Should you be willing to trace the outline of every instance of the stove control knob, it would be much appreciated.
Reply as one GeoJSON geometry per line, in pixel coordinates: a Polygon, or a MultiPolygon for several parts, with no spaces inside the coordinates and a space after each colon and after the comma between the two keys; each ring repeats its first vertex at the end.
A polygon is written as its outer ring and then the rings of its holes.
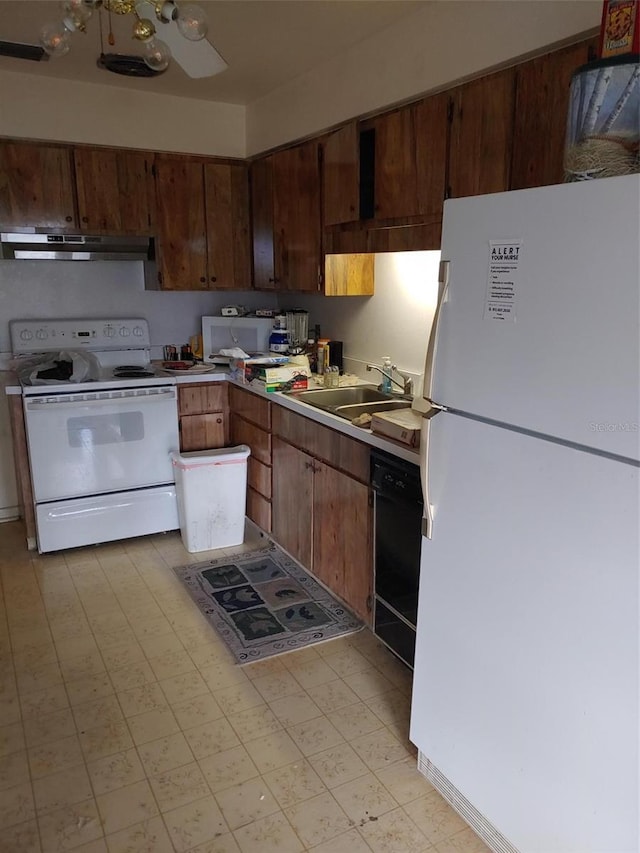
{"type": "Polygon", "coordinates": [[[124,337],[128,337],[130,334],[130,330],[127,326],[122,326],[119,331],[120,336],[124,337]]]}
{"type": "Polygon", "coordinates": [[[48,336],[47,330],[43,328],[36,330],[36,338],[39,340],[46,340],[48,336]]]}
{"type": "Polygon", "coordinates": [[[103,330],[103,335],[107,338],[111,338],[115,336],[116,332],[113,326],[111,325],[106,325],[103,330]]]}
{"type": "Polygon", "coordinates": [[[133,329],[133,335],[136,337],[142,337],[144,333],[142,327],[136,325],[133,329]]]}
{"type": "Polygon", "coordinates": [[[33,337],[33,333],[28,329],[23,329],[20,333],[20,339],[24,341],[28,341],[32,340],[33,337]]]}

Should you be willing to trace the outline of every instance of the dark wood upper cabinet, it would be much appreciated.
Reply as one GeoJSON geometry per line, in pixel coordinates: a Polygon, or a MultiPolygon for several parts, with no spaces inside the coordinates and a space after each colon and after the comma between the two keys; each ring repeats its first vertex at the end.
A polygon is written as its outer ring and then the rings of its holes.
{"type": "Polygon", "coordinates": [[[571,78],[575,70],[595,57],[598,40],[594,38],[537,58],[516,67],[516,93],[513,150],[510,189],[517,189],[561,183],[564,179],[563,162],[567,116],[571,78]]]}
{"type": "Polygon", "coordinates": [[[74,154],[80,230],[93,233],[128,234],[152,234],[155,209],[155,200],[152,170],[154,155],[146,152],[104,148],[75,148],[74,154]]]}
{"type": "Polygon", "coordinates": [[[210,163],[204,165],[204,178],[207,234],[207,250],[209,287],[217,289],[249,290],[252,286],[251,275],[248,167],[244,164],[218,164],[210,163]]]}
{"type": "Polygon", "coordinates": [[[73,175],[72,149],[66,147],[37,143],[13,142],[0,142],[0,226],[10,228],[33,227],[72,229],[78,226],[73,175]]]}
{"type": "Polygon", "coordinates": [[[383,220],[417,215],[420,211],[416,178],[417,162],[415,119],[415,112],[410,106],[396,111],[382,115],[373,120],[372,125],[375,135],[374,219],[383,220]]]}
{"type": "Polygon", "coordinates": [[[254,287],[259,290],[276,290],[279,283],[276,279],[274,222],[273,217],[273,165],[271,157],[266,157],[252,162],[250,169],[251,207],[253,250],[254,287]]]}
{"type": "Polygon", "coordinates": [[[509,190],[511,153],[515,96],[515,69],[508,69],[473,81],[457,88],[451,92],[453,108],[449,157],[449,197],[461,197],[509,190]]]}
{"type": "Polygon", "coordinates": [[[321,281],[321,197],[319,151],[319,141],[314,140],[276,153],[253,163],[251,194],[252,200],[255,288],[260,289],[318,292],[321,281]]]}
{"type": "Polygon", "coordinates": [[[325,226],[355,221],[360,218],[360,182],[359,178],[360,162],[360,152],[359,148],[360,136],[358,123],[353,121],[328,136],[323,145],[323,222],[325,226]]]}
{"type": "Polygon", "coordinates": [[[287,290],[317,292],[321,287],[321,197],[319,143],[315,140],[275,153],[273,157],[273,194],[274,226],[277,267],[280,266],[282,283],[287,290]]]}
{"type": "Polygon", "coordinates": [[[215,163],[173,155],[157,155],[155,168],[157,253],[160,288],[168,290],[251,290],[248,173],[246,164],[215,163]]]}
{"type": "Polygon", "coordinates": [[[172,290],[208,290],[206,224],[203,167],[201,162],[189,160],[185,157],[174,157],[158,155],[156,159],[156,246],[161,288],[172,290]]]}
{"type": "Polygon", "coordinates": [[[429,222],[441,219],[446,189],[446,182],[449,138],[449,95],[445,92],[422,100],[413,107],[416,144],[416,183],[419,213],[429,222]]]}

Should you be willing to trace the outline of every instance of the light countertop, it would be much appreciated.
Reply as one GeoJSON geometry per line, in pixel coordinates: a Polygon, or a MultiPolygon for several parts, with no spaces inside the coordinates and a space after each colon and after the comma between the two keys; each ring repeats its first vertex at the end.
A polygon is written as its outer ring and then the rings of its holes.
{"type": "MultiPolygon", "coordinates": [[[[205,373],[177,373],[167,374],[168,381],[177,385],[208,382],[229,381],[241,388],[271,401],[318,423],[414,464],[419,464],[419,450],[373,433],[370,429],[359,427],[340,417],[311,406],[294,397],[281,392],[267,392],[260,388],[238,382],[231,378],[227,368],[222,366],[205,373]]],[[[0,371],[0,387],[4,386],[4,392],[9,395],[13,394],[17,395],[21,394],[21,388],[14,373],[10,371],[0,371]]],[[[353,384],[369,384],[356,379],[353,384]]],[[[319,385],[312,387],[324,387],[319,385]]]]}

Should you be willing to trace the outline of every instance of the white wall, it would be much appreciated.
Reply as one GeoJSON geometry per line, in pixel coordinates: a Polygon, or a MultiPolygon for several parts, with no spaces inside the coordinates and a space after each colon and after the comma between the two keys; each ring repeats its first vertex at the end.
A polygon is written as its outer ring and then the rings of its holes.
{"type": "Polygon", "coordinates": [[[245,107],[237,105],[148,93],[142,91],[11,72],[0,72],[0,136],[51,140],[242,158],[246,156],[245,131],[245,107]]]}
{"type": "Polygon", "coordinates": [[[379,383],[375,373],[364,374],[364,367],[367,362],[380,364],[382,356],[388,355],[399,368],[417,376],[423,372],[428,336],[437,300],[439,252],[401,252],[375,255],[375,294],[370,297],[345,297],[299,296],[292,300],[281,298],[282,307],[300,307],[309,311],[309,326],[320,323],[322,336],[344,342],[345,369],[379,383]]]}
{"type": "Polygon", "coordinates": [[[273,295],[247,292],[199,293],[162,292],[144,290],[143,262],[110,261],[101,262],[1,261],[0,269],[0,353],[10,353],[9,321],[15,319],[41,319],[112,316],[116,317],[139,316],[149,320],[153,357],[160,357],[163,344],[186,344],[190,336],[200,331],[202,315],[219,313],[220,307],[227,304],[242,304],[250,308],[275,306],[277,302],[273,295]]]}
{"type": "Polygon", "coordinates": [[[501,64],[512,64],[514,60],[532,52],[542,52],[544,47],[581,35],[599,27],[602,10],[601,0],[441,0],[432,3],[353,47],[253,103],[247,109],[247,150],[249,155],[322,131],[344,121],[421,95],[501,64]]]}

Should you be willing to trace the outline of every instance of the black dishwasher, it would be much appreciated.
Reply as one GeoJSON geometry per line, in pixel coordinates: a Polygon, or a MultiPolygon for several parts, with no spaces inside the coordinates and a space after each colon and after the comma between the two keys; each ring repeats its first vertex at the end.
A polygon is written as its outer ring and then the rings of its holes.
{"type": "Polygon", "coordinates": [[[418,598],[423,502],[419,466],[375,449],[372,454],[372,487],[375,495],[374,552],[374,633],[408,666],[413,667],[418,598]]]}

